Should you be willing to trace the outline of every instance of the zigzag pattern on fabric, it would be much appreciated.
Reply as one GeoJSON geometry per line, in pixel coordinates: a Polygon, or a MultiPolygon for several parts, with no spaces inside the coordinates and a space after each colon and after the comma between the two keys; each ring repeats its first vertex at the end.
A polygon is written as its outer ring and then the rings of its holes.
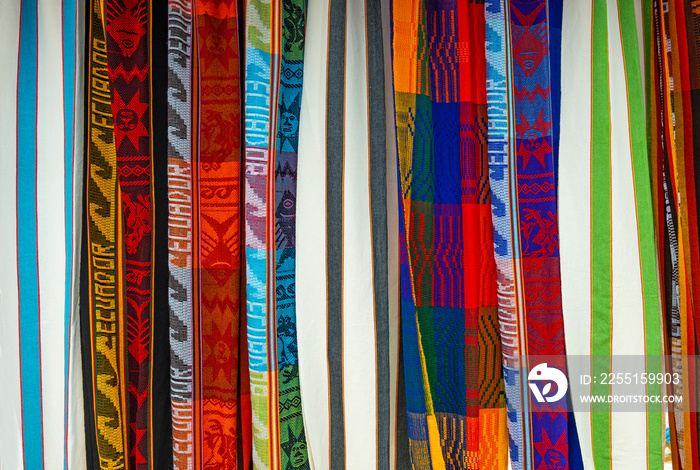
{"type": "MultiPolygon", "coordinates": [[[[521,259],[523,291],[527,293],[524,298],[525,321],[528,355],[549,355],[564,358],[565,353],[560,283],[556,196],[553,175],[552,123],[550,95],[549,40],[546,1],[529,2],[513,0],[509,2],[509,10],[513,82],[515,134],[517,160],[514,168],[518,187],[517,221],[519,250],[513,257],[521,259]]],[[[562,469],[569,469],[569,459],[566,409],[563,405],[549,413],[532,414],[532,466],[537,470],[546,470],[546,456],[557,455],[557,462],[564,462],[562,469]]],[[[549,365],[565,370],[565,362],[549,365]]]]}
{"type": "Polygon", "coordinates": [[[149,4],[147,0],[108,0],[105,4],[105,25],[108,67],[112,94],[112,114],[114,118],[114,134],[116,145],[121,221],[118,246],[119,260],[124,273],[124,293],[127,340],[127,368],[128,394],[124,399],[128,412],[127,449],[130,469],[149,468],[151,455],[151,331],[152,305],[152,261],[153,257],[152,228],[153,223],[152,200],[150,101],[150,84],[149,77],[150,57],[149,4]]]}
{"type": "Polygon", "coordinates": [[[168,223],[169,269],[169,281],[170,363],[173,442],[173,465],[177,470],[189,470],[194,468],[193,350],[193,290],[192,283],[193,267],[192,260],[193,194],[191,142],[191,71],[192,4],[187,0],[170,0],[168,8],[168,200],[170,209],[168,223]]]}
{"type": "Polygon", "coordinates": [[[116,230],[117,190],[117,160],[114,142],[114,123],[111,104],[111,87],[108,74],[107,49],[104,33],[104,23],[100,1],[92,0],[91,5],[90,54],[91,58],[90,65],[91,84],[89,96],[91,114],[89,136],[87,196],[88,206],[88,262],[90,273],[90,317],[92,344],[93,378],[93,402],[98,458],[102,469],[117,470],[125,467],[125,448],[126,444],[125,417],[121,397],[127,387],[122,375],[126,365],[122,363],[124,327],[117,319],[122,317],[123,301],[118,295],[117,284],[117,234],[116,230]]]}

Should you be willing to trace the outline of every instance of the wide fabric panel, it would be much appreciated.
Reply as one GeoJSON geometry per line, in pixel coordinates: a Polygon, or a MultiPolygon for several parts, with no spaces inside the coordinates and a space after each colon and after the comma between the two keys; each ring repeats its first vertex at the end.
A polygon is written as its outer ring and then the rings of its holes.
{"type": "Polygon", "coordinates": [[[507,468],[508,439],[496,289],[496,267],[493,254],[493,228],[491,218],[491,193],[488,171],[488,144],[484,5],[476,2],[446,2],[396,1],[393,5],[393,66],[398,153],[403,347],[412,468],[507,468]]]}
{"type": "MultiPolygon", "coordinates": [[[[649,355],[651,360],[661,361],[659,304],[647,144],[645,136],[644,106],[637,27],[641,19],[632,2],[595,1],[565,4],[562,51],[575,60],[562,64],[562,124],[559,183],[562,256],[562,287],[568,352],[574,355],[608,357],[612,355],[649,355]]],[[[593,406],[590,411],[575,414],[585,468],[661,468],[662,418],[661,408],[650,405],[647,412],[611,413],[609,408],[593,406]]],[[[637,391],[651,395],[661,393],[659,385],[648,385],[637,391]]],[[[600,391],[602,386],[592,385],[592,392],[600,391]]]]}
{"type": "Polygon", "coordinates": [[[301,394],[310,461],[315,469],[370,468],[397,468],[396,442],[400,441],[392,424],[392,408],[396,406],[397,350],[390,342],[397,332],[397,291],[389,290],[389,252],[396,252],[396,239],[388,238],[385,109],[382,15],[379,2],[327,1],[308,2],[304,67],[304,83],[300,124],[297,199],[297,316],[301,394]]]}

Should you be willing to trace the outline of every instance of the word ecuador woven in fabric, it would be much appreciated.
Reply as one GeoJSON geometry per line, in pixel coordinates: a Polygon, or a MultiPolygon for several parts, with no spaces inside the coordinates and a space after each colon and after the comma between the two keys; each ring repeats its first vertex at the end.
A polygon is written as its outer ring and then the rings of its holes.
{"type": "MultiPolygon", "coordinates": [[[[565,2],[563,16],[562,47],[568,54],[561,67],[562,87],[562,117],[558,189],[560,217],[562,287],[567,354],[606,359],[608,372],[612,356],[647,356],[649,372],[660,370],[661,342],[658,289],[650,179],[638,35],[643,17],[635,15],[633,2],[589,0],[573,3],[565,2]]],[[[645,413],[610,412],[610,405],[595,406],[589,411],[575,413],[584,468],[608,469],[617,467],[658,469],[662,467],[662,415],[660,407],[648,404],[645,413]]],[[[608,385],[593,384],[586,393],[609,395],[614,389],[608,385]]],[[[662,393],[659,385],[648,384],[639,386],[638,394],[655,395],[662,393]]]]}
{"type": "MultiPolygon", "coordinates": [[[[86,448],[89,468],[117,469],[122,468],[149,469],[162,463],[162,443],[170,439],[161,433],[162,421],[154,417],[162,413],[162,381],[167,375],[167,370],[154,371],[154,277],[153,210],[152,119],[151,64],[153,55],[151,20],[157,16],[149,1],[91,1],[88,42],[90,87],[87,96],[89,114],[87,156],[87,246],[83,251],[85,281],[81,287],[85,306],[81,321],[86,402],[86,448]]],[[[165,331],[166,322],[158,325],[158,331],[165,331]]],[[[165,341],[159,341],[159,348],[167,347],[165,341]]]]}
{"type": "Polygon", "coordinates": [[[240,334],[244,319],[241,315],[241,142],[239,21],[237,1],[173,1],[169,2],[168,161],[170,306],[171,390],[173,438],[173,461],[175,469],[246,469],[250,458],[250,409],[246,367],[245,343],[240,334]]]}
{"type": "Polygon", "coordinates": [[[90,430],[94,433],[96,458],[101,468],[117,469],[124,468],[126,443],[125,406],[121,397],[126,397],[125,364],[125,326],[122,322],[124,303],[117,289],[119,272],[117,254],[117,188],[116,151],[114,141],[114,122],[111,103],[111,87],[108,69],[103,10],[99,1],[93,0],[90,5],[88,56],[90,84],[87,97],[90,114],[86,163],[88,177],[86,189],[87,215],[88,291],[89,301],[87,329],[89,341],[83,341],[83,354],[88,356],[89,370],[85,370],[85,381],[91,384],[87,397],[91,402],[86,410],[95,427],[90,430]]]}
{"type": "Polygon", "coordinates": [[[104,5],[107,61],[111,92],[118,181],[117,202],[117,252],[118,272],[117,293],[124,305],[126,344],[125,368],[122,373],[126,375],[126,396],[122,396],[127,428],[125,434],[128,466],[135,469],[150,468],[152,438],[150,425],[152,397],[150,391],[151,378],[152,282],[153,253],[152,232],[152,199],[150,88],[150,47],[149,2],[145,0],[107,0],[104,5]]]}
{"type": "Polygon", "coordinates": [[[194,438],[194,396],[193,337],[194,321],[193,277],[196,272],[193,268],[193,225],[193,199],[192,142],[192,95],[193,91],[192,68],[193,23],[192,14],[193,6],[191,1],[170,0],[168,4],[168,191],[169,212],[168,225],[168,242],[170,351],[170,385],[173,439],[173,467],[179,470],[189,470],[194,468],[195,457],[194,438]]]}
{"type": "Polygon", "coordinates": [[[530,418],[521,404],[524,378],[521,373],[523,359],[520,357],[523,340],[519,310],[520,297],[516,293],[516,262],[513,236],[511,219],[513,208],[518,204],[512,193],[511,170],[514,166],[515,129],[512,124],[512,101],[510,95],[512,76],[507,60],[507,42],[506,4],[503,0],[485,0],[486,73],[486,86],[488,109],[489,178],[491,189],[492,220],[494,231],[494,253],[497,270],[497,296],[503,360],[502,362],[508,411],[507,415],[510,446],[510,459],[513,470],[529,468],[525,460],[531,446],[529,427],[530,418]]]}
{"type": "Polygon", "coordinates": [[[253,421],[253,461],[256,469],[310,469],[300,394],[298,351],[296,329],[296,244],[297,159],[302,89],[306,0],[250,1],[247,8],[245,109],[246,113],[246,155],[245,178],[246,222],[246,268],[249,359],[253,421]]]}
{"type": "Polygon", "coordinates": [[[388,253],[390,244],[396,250],[396,240],[387,239],[386,145],[383,42],[380,1],[311,0],[308,4],[305,39],[304,78],[299,143],[297,201],[297,331],[299,342],[299,369],[308,452],[314,468],[320,470],[409,468],[394,462],[396,389],[398,350],[391,347],[390,329],[396,333],[398,289],[395,283],[393,294],[388,287],[388,253]],[[394,310],[389,307],[392,293],[394,310]]]}
{"type": "Polygon", "coordinates": [[[696,409],[700,400],[697,365],[683,360],[683,356],[697,356],[700,351],[700,310],[695,306],[700,290],[700,255],[698,236],[698,206],[700,202],[698,171],[695,166],[700,159],[700,146],[697,142],[700,128],[700,115],[697,110],[700,99],[700,13],[695,2],[667,1],[653,1],[644,18],[646,54],[648,128],[651,152],[652,182],[656,231],[660,244],[658,255],[663,268],[664,342],[666,354],[671,355],[671,370],[682,378],[681,383],[674,384],[671,391],[682,403],[677,402],[669,416],[673,468],[700,469],[700,421],[698,414],[685,411],[690,408],[696,409]]]}
{"type": "Polygon", "coordinates": [[[496,266],[494,262],[490,187],[488,174],[485,35],[484,5],[476,2],[447,2],[395,1],[393,5],[393,27],[394,78],[399,170],[401,216],[401,280],[403,341],[411,457],[414,469],[507,469],[508,440],[496,293],[496,266]]]}
{"type": "Polygon", "coordinates": [[[0,212],[2,219],[0,230],[0,395],[0,467],[19,470],[42,469],[81,470],[85,468],[83,402],[78,320],[75,290],[79,270],[77,264],[80,245],[82,169],[82,115],[79,103],[82,98],[83,80],[78,73],[84,47],[80,39],[84,19],[73,1],[26,1],[3,2],[0,18],[0,80],[2,84],[0,96],[0,212]]]}

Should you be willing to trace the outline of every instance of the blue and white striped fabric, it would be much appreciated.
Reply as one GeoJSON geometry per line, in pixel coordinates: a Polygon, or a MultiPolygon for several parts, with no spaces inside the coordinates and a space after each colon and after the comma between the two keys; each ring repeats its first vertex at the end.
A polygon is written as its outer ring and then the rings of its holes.
{"type": "Polygon", "coordinates": [[[77,276],[80,236],[80,204],[82,188],[82,80],[76,64],[82,63],[82,14],[74,0],[25,0],[4,3],[0,23],[0,117],[0,280],[0,469],[81,469],[86,467],[85,452],[82,387],[77,312],[77,276]]]}

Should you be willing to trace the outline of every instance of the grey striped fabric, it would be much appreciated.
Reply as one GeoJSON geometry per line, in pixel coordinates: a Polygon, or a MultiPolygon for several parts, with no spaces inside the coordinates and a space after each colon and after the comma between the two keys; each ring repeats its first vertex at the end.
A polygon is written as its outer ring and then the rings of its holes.
{"type": "Polygon", "coordinates": [[[396,456],[407,452],[405,445],[397,446],[398,339],[398,221],[390,212],[396,212],[396,183],[395,150],[387,153],[387,141],[393,146],[393,130],[386,129],[385,62],[383,21],[382,10],[388,3],[339,0],[310,0],[308,7],[304,84],[300,125],[297,209],[297,315],[301,389],[309,454],[314,469],[399,468],[397,462],[408,464],[407,458],[396,456]],[[387,172],[388,158],[392,159],[391,171],[387,172]]]}

